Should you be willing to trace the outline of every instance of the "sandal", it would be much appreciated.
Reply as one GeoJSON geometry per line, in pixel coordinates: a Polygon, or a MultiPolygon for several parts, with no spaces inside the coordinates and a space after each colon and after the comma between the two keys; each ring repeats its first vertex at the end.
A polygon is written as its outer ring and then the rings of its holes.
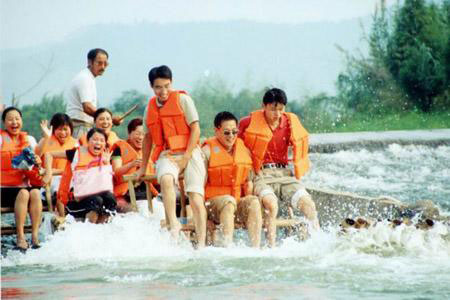
{"type": "Polygon", "coordinates": [[[15,245],[14,250],[17,250],[23,253],[25,253],[27,250],[29,246],[26,240],[24,239],[22,240],[20,240],[16,242],[16,247],[15,245]]]}
{"type": "Polygon", "coordinates": [[[35,244],[33,243],[31,247],[31,249],[37,249],[41,248],[40,244],[35,244]]]}

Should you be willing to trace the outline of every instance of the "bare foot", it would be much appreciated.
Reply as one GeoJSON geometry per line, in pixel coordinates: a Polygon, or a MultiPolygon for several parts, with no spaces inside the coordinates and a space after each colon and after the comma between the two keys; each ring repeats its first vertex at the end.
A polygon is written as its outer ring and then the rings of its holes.
{"type": "Polygon", "coordinates": [[[171,225],[170,229],[170,233],[173,239],[178,240],[179,234],[182,227],[181,223],[178,221],[176,221],[176,223],[172,225],[171,225]]]}
{"type": "Polygon", "coordinates": [[[40,247],[40,243],[38,238],[37,236],[33,236],[32,234],[32,248],[35,249],[39,248],[40,247]]]}
{"type": "Polygon", "coordinates": [[[22,250],[26,250],[29,246],[26,240],[24,239],[26,238],[18,238],[16,243],[17,247],[18,248],[22,250]]]}

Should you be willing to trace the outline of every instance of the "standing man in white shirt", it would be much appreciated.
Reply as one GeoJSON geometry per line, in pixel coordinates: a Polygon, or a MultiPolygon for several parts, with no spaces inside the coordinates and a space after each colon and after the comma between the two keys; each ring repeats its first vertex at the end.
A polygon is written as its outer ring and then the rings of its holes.
{"type": "MultiPolygon", "coordinates": [[[[74,138],[79,138],[91,128],[92,128],[94,123],[93,116],[97,108],[97,95],[95,77],[103,75],[108,65],[108,54],[104,49],[96,48],[89,51],[87,57],[88,66],[77,74],[72,81],[68,94],[68,101],[66,111],[67,115],[69,115],[73,123],[73,130],[72,134],[74,138]]],[[[117,126],[122,122],[119,116],[113,116],[113,124],[117,126]]]]}

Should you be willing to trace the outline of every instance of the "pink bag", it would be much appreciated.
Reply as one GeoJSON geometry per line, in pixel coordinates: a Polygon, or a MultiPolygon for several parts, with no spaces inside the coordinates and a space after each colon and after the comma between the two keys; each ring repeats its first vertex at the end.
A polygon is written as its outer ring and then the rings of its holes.
{"type": "Polygon", "coordinates": [[[104,192],[109,191],[113,194],[113,171],[111,165],[103,165],[96,167],[91,167],[87,169],[83,170],[75,170],[73,174],[73,181],[74,195],[77,200],[81,199],[86,197],[104,192]]]}

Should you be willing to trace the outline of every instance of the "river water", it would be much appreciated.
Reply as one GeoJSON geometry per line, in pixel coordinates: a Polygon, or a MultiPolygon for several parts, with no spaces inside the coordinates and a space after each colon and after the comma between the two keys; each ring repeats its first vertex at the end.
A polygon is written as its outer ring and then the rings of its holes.
{"type": "MultiPolygon", "coordinates": [[[[327,228],[302,243],[291,237],[279,241],[278,248],[257,250],[248,248],[246,238],[239,239],[237,244],[228,249],[208,247],[202,250],[194,250],[186,240],[175,244],[158,225],[163,213],[161,205],[157,203],[155,216],[134,213],[116,217],[107,225],[69,222],[65,230],[47,236],[39,250],[29,250],[25,255],[11,250],[1,259],[2,271],[2,298],[70,299],[167,299],[208,299],[214,298],[272,299],[448,299],[450,295],[450,236],[446,225],[438,223],[430,230],[424,231],[402,225],[393,230],[385,222],[367,230],[340,235],[338,228],[327,228]]],[[[306,184],[353,192],[370,196],[389,195],[406,202],[424,199],[434,199],[445,215],[450,213],[450,147],[402,146],[394,144],[383,150],[371,151],[365,150],[345,151],[329,154],[311,154],[312,170],[304,179],[306,184]]],[[[246,232],[237,232],[237,237],[245,237],[246,232]]]]}

